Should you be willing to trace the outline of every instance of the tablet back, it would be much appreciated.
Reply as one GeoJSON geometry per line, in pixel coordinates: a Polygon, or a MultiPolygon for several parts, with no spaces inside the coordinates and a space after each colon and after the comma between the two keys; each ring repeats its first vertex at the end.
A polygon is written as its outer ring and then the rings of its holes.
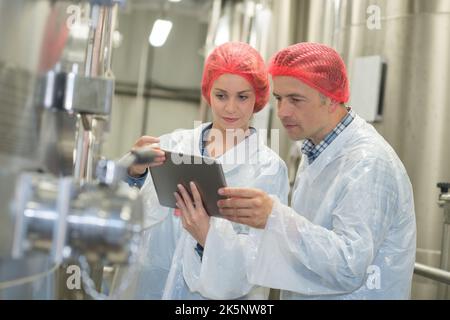
{"type": "Polygon", "coordinates": [[[167,207],[176,208],[176,200],[174,196],[174,192],[178,192],[177,185],[181,183],[192,196],[189,185],[191,181],[195,183],[202,197],[204,207],[210,216],[221,216],[216,203],[221,199],[226,199],[222,196],[218,195],[218,190],[223,187],[226,187],[226,182],[221,164],[217,163],[211,158],[207,158],[181,154],[164,150],[166,153],[166,160],[163,165],[156,167],[150,168],[150,171],[160,204],[167,207]]]}

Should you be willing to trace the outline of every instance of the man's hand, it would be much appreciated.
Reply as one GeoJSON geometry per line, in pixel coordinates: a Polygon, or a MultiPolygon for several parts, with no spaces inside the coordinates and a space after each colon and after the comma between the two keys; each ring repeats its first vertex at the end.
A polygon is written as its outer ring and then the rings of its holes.
{"type": "MultiPolygon", "coordinates": [[[[155,151],[157,154],[157,156],[153,162],[145,164],[136,164],[129,167],[128,172],[129,175],[136,178],[142,176],[146,171],[148,167],[153,167],[158,166],[163,164],[165,160],[165,153],[157,147],[155,147],[155,151]]],[[[159,143],[159,139],[154,137],[148,136],[142,136],[136,141],[131,150],[135,150],[144,147],[159,143]]]]}
{"type": "Polygon", "coordinates": [[[181,217],[183,226],[202,247],[204,247],[209,229],[210,222],[210,218],[203,206],[202,200],[197,188],[193,182],[191,182],[190,187],[194,200],[192,203],[191,197],[184,187],[182,185],[178,185],[179,193],[174,193],[177,203],[178,208],[180,209],[182,214],[181,217]]]}
{"type": "Polygon", "coordinates": [[[264,229],[268,218],[272,211],[273,201],[269,195],[259,189],[241,188],[223,188],[219,190],[219,194],[228,198],[228,199],[218,201],[218,206],[221,213],[224,217],[231,221],[250,226],[255,228],[264,229]]]}

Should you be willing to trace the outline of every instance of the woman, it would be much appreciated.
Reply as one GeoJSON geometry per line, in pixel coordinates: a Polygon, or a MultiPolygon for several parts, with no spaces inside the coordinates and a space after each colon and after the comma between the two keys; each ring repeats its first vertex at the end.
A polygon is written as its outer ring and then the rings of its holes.
{"type": "MultiPolygon", "coordinates": [[[[268,288],[254,288],[246,282],[245,265],[244,260],[251,256],[249,243],[256,241],[257,235],[256,230],[219,218],[210,218],[205,211],[193,215],[183,208],[183,214],[180,218],[179,211],[159,206],[154,184],[149,174],[141,190],[145,204],[145,216],[147,229],[144,234],[144,246],[141,258],[142,267],[137,277],[136,298],[192,299],[213,298],[221,299],[238,298],[248,299],[252,298],[265,299],[268,295],[268,288]],[[222,264],[205,268],[206,273],[202,273],[202,264],[206,266],[209,256],[221,251],[233,251],[233,259],[222,264]],[[217,284],[207,283],[208,272],[216,272],[223,269],[224,281],[217,284]],[[242,264],[242,269],[230,274],[231,266],[237,263],[242,264]],[[223,243],[224,247],[218,248],[214,246],[223,243]],[[243,285],[239,286],[235,285],[236,280],[243,285]]],[[[263,60],[257,51],[245,43],[226,43],[213,51],[206,60],[202,82],[202,94],[210,106],[213,119],[212,123],[205,123],[192,130],[182,130],[160,137],[159,142],[161,149],[173,150],[181,153],[212,157],[222,165],[228,186],[242,186],[259,188],[279,198],[282,202],[286,203],[289,189],[286,165],[272,150],[263,144],[255,129],[249,126],[253,114],[263,109],[267,103],[269,95],[268,75],[263,60]]],[[[145,168],[141,167],[133,167],[130,172],[135,176],[139,176],[145,168]]],[[[181,205],[181,196],[187,190],[180,190],[180,195],[174,195],[181,205]]],[[[147,143],[158,142],[153,138],[147,137],[147,143]]],[[[144,143],[142,137],[137,145],[144,143]]]]}

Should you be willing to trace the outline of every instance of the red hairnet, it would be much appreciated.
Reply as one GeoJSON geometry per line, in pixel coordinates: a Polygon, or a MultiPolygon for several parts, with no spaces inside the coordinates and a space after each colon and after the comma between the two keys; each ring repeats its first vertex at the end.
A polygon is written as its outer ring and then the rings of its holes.
{"type": "Polygon", "coordinates": [[[254,90],[256,98],[254,110],[255,113],[261,110],[267,104],[269,97],[269,82],[267,70],[264,61],[258,52],[248,44],[240,42],[228,42],[216,48],[208,57],[205,63],[202,82],[202,95],[210,105],[210,92],[215,81],[223,74],[233,74],[238,75],[244,78],[250,83],[254,90]]]}
{"type": "Polygon", "coordinates": [[[271,59],[269,66],[269,72],[273,77],[278,76],[289,76],[294,77],[317,90],[326,96],[340,103],[346,103],[349,99],[349,86],[345,64],[340,56],[334,49],[322,44],[305,42],[296,44],[280,51],[271,59]]]}

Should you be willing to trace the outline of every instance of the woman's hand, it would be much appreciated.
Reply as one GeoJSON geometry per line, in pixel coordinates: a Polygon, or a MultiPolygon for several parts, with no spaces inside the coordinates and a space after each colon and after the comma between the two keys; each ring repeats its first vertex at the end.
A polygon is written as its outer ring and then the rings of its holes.
{"type": "Polygon", "coordinates": [[[181,211],[182,215],[181,216],[183,226],[203,248],[204,247],[209,229],[210,222],[210,218],[203,206],[202,200],[195,183],[191,182],[190,187],[194,200],[192,201],[191,197],[184,187],[182,185],[178,185],[179,192],[174,194],[176,198],[178,207],[181,211]]]}
{"type": "MultiPolygon", "coordinates": [[[[129,167],[128,172],[129,175],[136,178],[142,176],[146,171],[148,167],[153,167],[158,166],[163,164],[165,160],[165,153],[157,147],[155,147],[155,151],[157,155],[153,162],[144,164],[136,164],[129,167]]],[[[159,139],[154,137],[148,136],[142,136],[136,141],[131,150],[135,150],[143,147],[148,146],[159,143],[159,139]]]]}

